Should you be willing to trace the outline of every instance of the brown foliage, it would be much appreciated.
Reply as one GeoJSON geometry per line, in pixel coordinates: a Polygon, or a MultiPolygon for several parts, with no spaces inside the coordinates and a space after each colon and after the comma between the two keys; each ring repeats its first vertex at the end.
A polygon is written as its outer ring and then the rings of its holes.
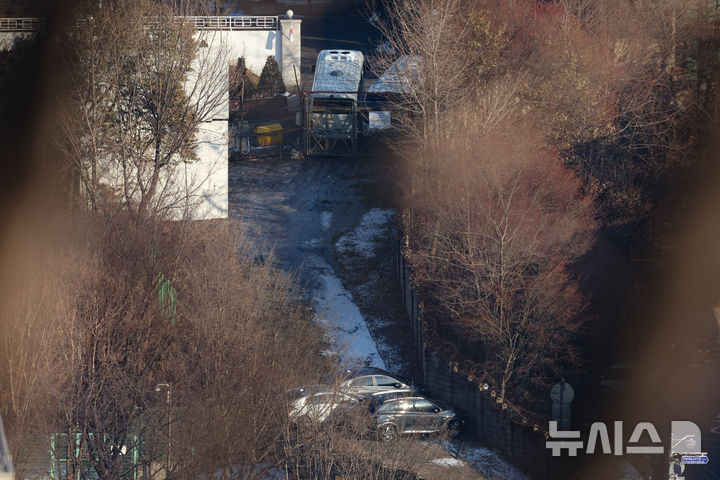
{"type": "MultiPolygon", "coordinates": [[[[598,197],[600,219],[607,225],[638,227],[632,242],[642,241],[641,236],[652,232],[653,217],[663,208],[676,177],[688,175],[689,159],[693,157],[705,129],[717,116],[712,103],[717,76],[709,73],[717,70],[716,62],[703,55],[704,48],[716,38],[716,15],[711,2],[680,2],[673,0],[657,2],[617,2],[568,0],[561,3],[562,11],[556,14],[555,35],[561,34],[568,40],[558,45],[551,45],[551,51],[568,44],[585,59],[580,78],[601,96],[600,111],[605,112],[606,123],[598,123],[584,135],[566,136],[574,130],[564,124],[559,131],[568,141],[560,143],[564,159],[577,170],[587,189],[598,197]]],[[[592,112],[597,113],[597,104],[586,104],[592,112]]],[[[570,98],[578,97],[569,89],[570,98]]]]}
{"type": "Polygon", "coordinates": [[[511,134],[477,132],[473,140],[435,157],[435,167],[423,189],[415,192],[409,252],[424,298],[425,312],[431,319],[450,316],[450,322],[471,337],[481,341],[483,352],[465,353],[485,361],[485,367],[500,385],[501,397],[512,389],[511,398],[518,400],[553,380],[553,376],[576,360],[571,340],[579,325],[584,303],[568,267],[571,261],[587,249],[593,226],[591,205],[579,195],[579,180],[554,157],[540,148],[527,127],[524,140],[511,134]]]}
{"type": "MultiPolygon", "coordinates": [[[[378,24],[378,29],[398,55],[409,56],[418,60],[419,68],[416,72],[409,72],[407,88],[396,106],[398,118],[410,140],[416,144],[436,148],[455,133],[454,126],[446,122],[446,114],[467,101],[466,95],[475,84],[473,80],[481,59],[473,62],[474,56],[464,55],[470,42],[482,40],[473,32],[477,18],[473,13],[472,3],[459,0],[424,0],[416,1],[405,0],[396,2],[382,1],[389,21],[378,24]]],[[[393,59],[387,58],[376,63],[377,74],[381,74],[393,59]]],[[[483,45],[491,43],[491,35],[487,40],[483,45]]]]}
{"type": "Polygon", "coordinates": [[[53,245],[37,241],[21,260],[24,273],[12,294],[13,302],[4,302],[0,318],[3,369],[0,373],[0,403],[9,407],[6,422],[20,471],[38,461],[22,448],[29,433],[45,438],[52,433],[81,434],[80,457],[69,456],[67,476],[82,466],[82,458],[88,459],[101,478],[120,478],[128,473],[121,446],[131,449],[143,442],[142,468],[155,475],[161,462],[170,467],[170,475],[191,478],[237,465],[260,464],[270,458],[286,407],[281,400],[286,389],[318,376],[322,335],[313,325],[288,276],[265,264],[252,261],[250,246],[231,224],[170,224],[135,220],[122,213],[114,217],[74,217],[71,231],[53,231],[53,245]],[[158,293],[163,284],[176,290],[174,302],[158,293]],[[166,390],[157,391],[160,384],[170,384],[171,394],[166,403],[166,390]]]}
{"type": "Polygon", "coordinates": [[[403,144],[405,222],[408,250],[425,294],[426,311],[441,325],[445,316],[470,337],[464,352],[471,355],[472,339],[481,340],[484,359],[503,389],[511,386],[519,396],[530,382],[544,382],[564,364],[560,357],[573,357],[569,343],[585,304],[569,271],[573,261],[586,250],[594,220],[628,234],[621,238],[638,243],[659,224],[664,222],[661,209],[670,202],[673,182],[691,175],[690,160],[707,125],[716,117],[717,63],[708,52],[717,52],[717,11],[713,2],[630,2],[571,0],[557,2],[513,1],[501,2],[467,1],[461,6],[450,0],[398,1],[388,8],[394,29],[381,26],[381,31],[400,54],[420,56],[421,73],[397,107],[407,125],[408,144],[403,144]],[[431,43],[433,28],[447,41],[431,43]],[[592,195],[597,202],[593,208],[582,195],[592,195]],[[520,337],[533,341],[519,346],[520,337]]]}
{"type": "Polygon", "coordinates": [[[462,6],[451,0],[430,0],[422,2],[399,1],[389,7],[392,28],[380,29],[401,54],[420,56],[420,71],[398,108],[408,112],[407,103],[416,107],[405,119],[409,139],[417,141],[403,152],[406,249],[417,276],[427,320],[439,328],[448,323],[466,340],[462,354],[480,362],[499,387],[501,397],[528,404],[547,395],[541,390],[577,358],[571,342],[582,321],[585,303],[569,267],[576,258],[587,250],[594,228],[592,203],[581,194],[581,183],[572,171],[564,167],[559,151],[609,131],[613,112],[608,87],[611,76],[608,53],[593,42],[575,19],[558,6],[539,7],[535,2],[465,2],[462,6]],[[434,30],[444,41],[432,42],[434,30]]]}

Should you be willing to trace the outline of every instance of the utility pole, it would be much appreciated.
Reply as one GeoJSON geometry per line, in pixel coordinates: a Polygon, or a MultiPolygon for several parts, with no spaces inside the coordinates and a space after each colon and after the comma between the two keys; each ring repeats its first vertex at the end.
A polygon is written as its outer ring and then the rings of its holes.
{"type": "Polygon", "coordinates": [[[171,392],[172,388],[171,384],[167,383],[161,383],[156,385],[155,391],[160,392],[162,388],[166,388],[166,403],[168,422],[168,441],[166,461],[166,469],[165,478],[168,478],[170,467],[171,450],[172,436],[171,438],[172,433],[171,426],[172,428],[171,403],[171,392]]]}

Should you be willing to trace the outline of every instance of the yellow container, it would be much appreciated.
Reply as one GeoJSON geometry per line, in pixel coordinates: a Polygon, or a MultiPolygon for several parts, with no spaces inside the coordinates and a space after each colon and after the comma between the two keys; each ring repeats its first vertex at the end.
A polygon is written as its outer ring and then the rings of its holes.
{"type": "Polygon", "coordinates": [[[283,129],[280,123],[275,123],[271,124],[254,127],[256,128],[252,131],[257,135],[259,146],[281,145],[283,142],[283,135],[280,133],[283,129]]]}

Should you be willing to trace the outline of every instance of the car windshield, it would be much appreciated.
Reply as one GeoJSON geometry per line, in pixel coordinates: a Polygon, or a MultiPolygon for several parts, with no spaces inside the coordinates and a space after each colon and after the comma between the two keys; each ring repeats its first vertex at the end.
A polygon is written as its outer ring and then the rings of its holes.
{"type": "Polygon", "coordinates": [[[441,410],[450,410],[450,409],[447,405],[440,401],[436,400],[432,400],[432,402],[438,406],[441,410]]]}
{"type": "Polygon", "coordinates": [[[414,392],[407,390],[409,391],[393,391],[385,393],[375,394],[365,397],[364,399],[368,404],[371,411],[373,411],[381,404],[387,401],[398,398],[406,397],[414,395],[414,392]]]}
{"type": "Polygon", "coordinates": [[[373,386],[373,380],[371,376],[364,376],[362,377],[356,378],[349,381],[349,385],[354,387],[369,386],[373,386]]]}
{"type": "Polygon", "coordinates": [[[397,412],[406,411],[412,408],[412,400],[408,399],[409,400],[402,400],[385,402],[378,408],[378,412],[397,412]]]}
{"type": "Polygon", "coordinates": [[[344,403],[357,402],[354,398],[335,392],[328,392],[326,393],[320,393],[312,395],[307,398],[306,403],[311,404],[325,404],[332,405],[340,403],[344,403]]]}
{"type": "Polygon", "coordinates": [[[395,386],[402,383],[401,381],[384,375],[379,375],[374,378],[376,378],[377,386],[395,386]]]}

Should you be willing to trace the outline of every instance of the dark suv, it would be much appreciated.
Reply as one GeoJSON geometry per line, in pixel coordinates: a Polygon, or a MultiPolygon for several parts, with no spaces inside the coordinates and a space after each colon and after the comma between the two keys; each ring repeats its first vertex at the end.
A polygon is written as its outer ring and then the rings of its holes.
{"type": "Polygon", "coordinates": [[[416,395],[396,398],[388,398],[374,408],[376,416],[376,429],[381,439],[385,441],[393,440],[400,434],[426,434],[447,432],[451,437],[458,434],[463,424],[462,420],[457,417],[456,413],[440,401],[434,400],[415,394],[416,395]]]}

